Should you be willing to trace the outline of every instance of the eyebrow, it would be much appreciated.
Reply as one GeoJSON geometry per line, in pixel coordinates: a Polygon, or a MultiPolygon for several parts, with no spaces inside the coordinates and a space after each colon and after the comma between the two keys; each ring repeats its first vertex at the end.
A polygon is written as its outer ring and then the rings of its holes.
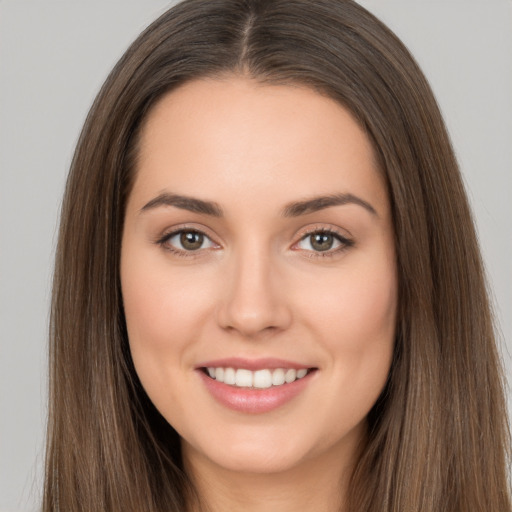
{"type": "MultiPolygon", "coordinates": [[[[289,203],[282,210],[281,215],[285,217],[296,217],[313,213],[330,207],[351,204],[355,204],[361,206],[373,215],[378,216],[376,210],[371,204],[355,195],[348,193],[337,194],[315,197],[301,201],[289,203]]],[[[199,199],[187,196],[168,193],[162,193],[150,201],[141,208],[140,213],[163,206],[171,206],[193,212],[220,218],[224,216],[223,210],[218,203],[199,199]]]]}
{"type": "Polygon", "coordinates": [[[283,210],[282,215],[285,217],[295,217],[312,213],[331,207],[350,204],[355,204],[361,206],[373,215],[378,216],[378,215],[375,209],[371,204],[355,195],[348,193],[341,193],[337,194],[315,197],[297,202],[289,203],[283,210]]]}
{"type": "Polygon", "coordinates": [[[140,209],[140,213],[162,206],[171,206],[197,213],[217,217],[222,217],[223,213],[222,208],[217,203],[213,202],[176,194],[162,193],[150,201],[140,209]]]}

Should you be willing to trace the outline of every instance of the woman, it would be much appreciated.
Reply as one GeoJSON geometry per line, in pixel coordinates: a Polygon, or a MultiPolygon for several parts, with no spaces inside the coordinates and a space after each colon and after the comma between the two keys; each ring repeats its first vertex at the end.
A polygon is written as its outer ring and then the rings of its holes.
{"type": "Polygon", "coordinates": [[[50,414],[44,510],[262,510],[423,511],[510,510],[506,468],[508,437],[501,377],[474,228],[448,136],[429,86],[409,53],[388,29],[353,1],[266,1],[188,0],[167,12],[138,38],[111,73],[91,110],[75,153],[64,202],[55,277],[52,321],[50,414]]]}

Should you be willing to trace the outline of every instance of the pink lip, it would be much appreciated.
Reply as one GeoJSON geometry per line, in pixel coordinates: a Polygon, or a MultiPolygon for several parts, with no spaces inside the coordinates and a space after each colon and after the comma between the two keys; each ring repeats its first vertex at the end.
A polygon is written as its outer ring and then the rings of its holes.
{"type": "Polygon", "coordinates": [[[235,358],[229,358],[219,359],[203,362],[196,366],[196,368],[220,367],[224,368],[247,369],[253,371],[264,369],[276,369],[280,368],[287,369],[307,369],[312,367],[310,366],[295,362],[274,358],[268,358],[250,359],[234,357],[235,358]]]}
{"type": "MultiPolygon", "coordinates": [[[[201,369],[197,370],[206,388],[217,401],[224,406],[235,411],[251,414],[259,414],[269,412],[282,406],[290,401],[298,395],[308,386],[316,371],[310,372],[306,376],[291,383],[263,389],[245,388],[228,385],[211,378],[201,369]]],[[[232,367],[234,366],[228,365],[224,367],[232,367]]]]}

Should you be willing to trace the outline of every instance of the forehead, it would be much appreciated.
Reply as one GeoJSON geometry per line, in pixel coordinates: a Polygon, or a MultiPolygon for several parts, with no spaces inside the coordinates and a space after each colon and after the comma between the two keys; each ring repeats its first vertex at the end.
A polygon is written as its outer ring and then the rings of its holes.
{"type": "Polygon", "coordinates": [[[142,128],[134,195],[149,196],[169,189],[178,194],[194,194],[206,199],[260,201],[262,196],[282,203],[315,194],[356,193],[381,203],[388,201],[383,178],[377,168],[371,143],[351,114],[337,102],[310,89],[298,86],[264,85],[244,78],[233,77],[221,80],[206,79],[190,82],[164,96],[151,110],[142,128]]]}

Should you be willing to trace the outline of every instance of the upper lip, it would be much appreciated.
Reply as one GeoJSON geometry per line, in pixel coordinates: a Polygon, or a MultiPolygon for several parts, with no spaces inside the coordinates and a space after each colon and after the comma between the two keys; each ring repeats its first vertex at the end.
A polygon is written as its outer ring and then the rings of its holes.
{"type": "Polygon", "coordinates": [[[245,369],[253,371],[264,369],[276,369],[280,368],[285,369],[308,369],[313,368],[313,366],[283,359],[269,357],[265,358],[249,359],[237,357],[231,357],[229,358],[225,358],[206,361],[201,363],[196,366],[197,369],[210,367],[219,368],[224,368],[245,369]]]}

